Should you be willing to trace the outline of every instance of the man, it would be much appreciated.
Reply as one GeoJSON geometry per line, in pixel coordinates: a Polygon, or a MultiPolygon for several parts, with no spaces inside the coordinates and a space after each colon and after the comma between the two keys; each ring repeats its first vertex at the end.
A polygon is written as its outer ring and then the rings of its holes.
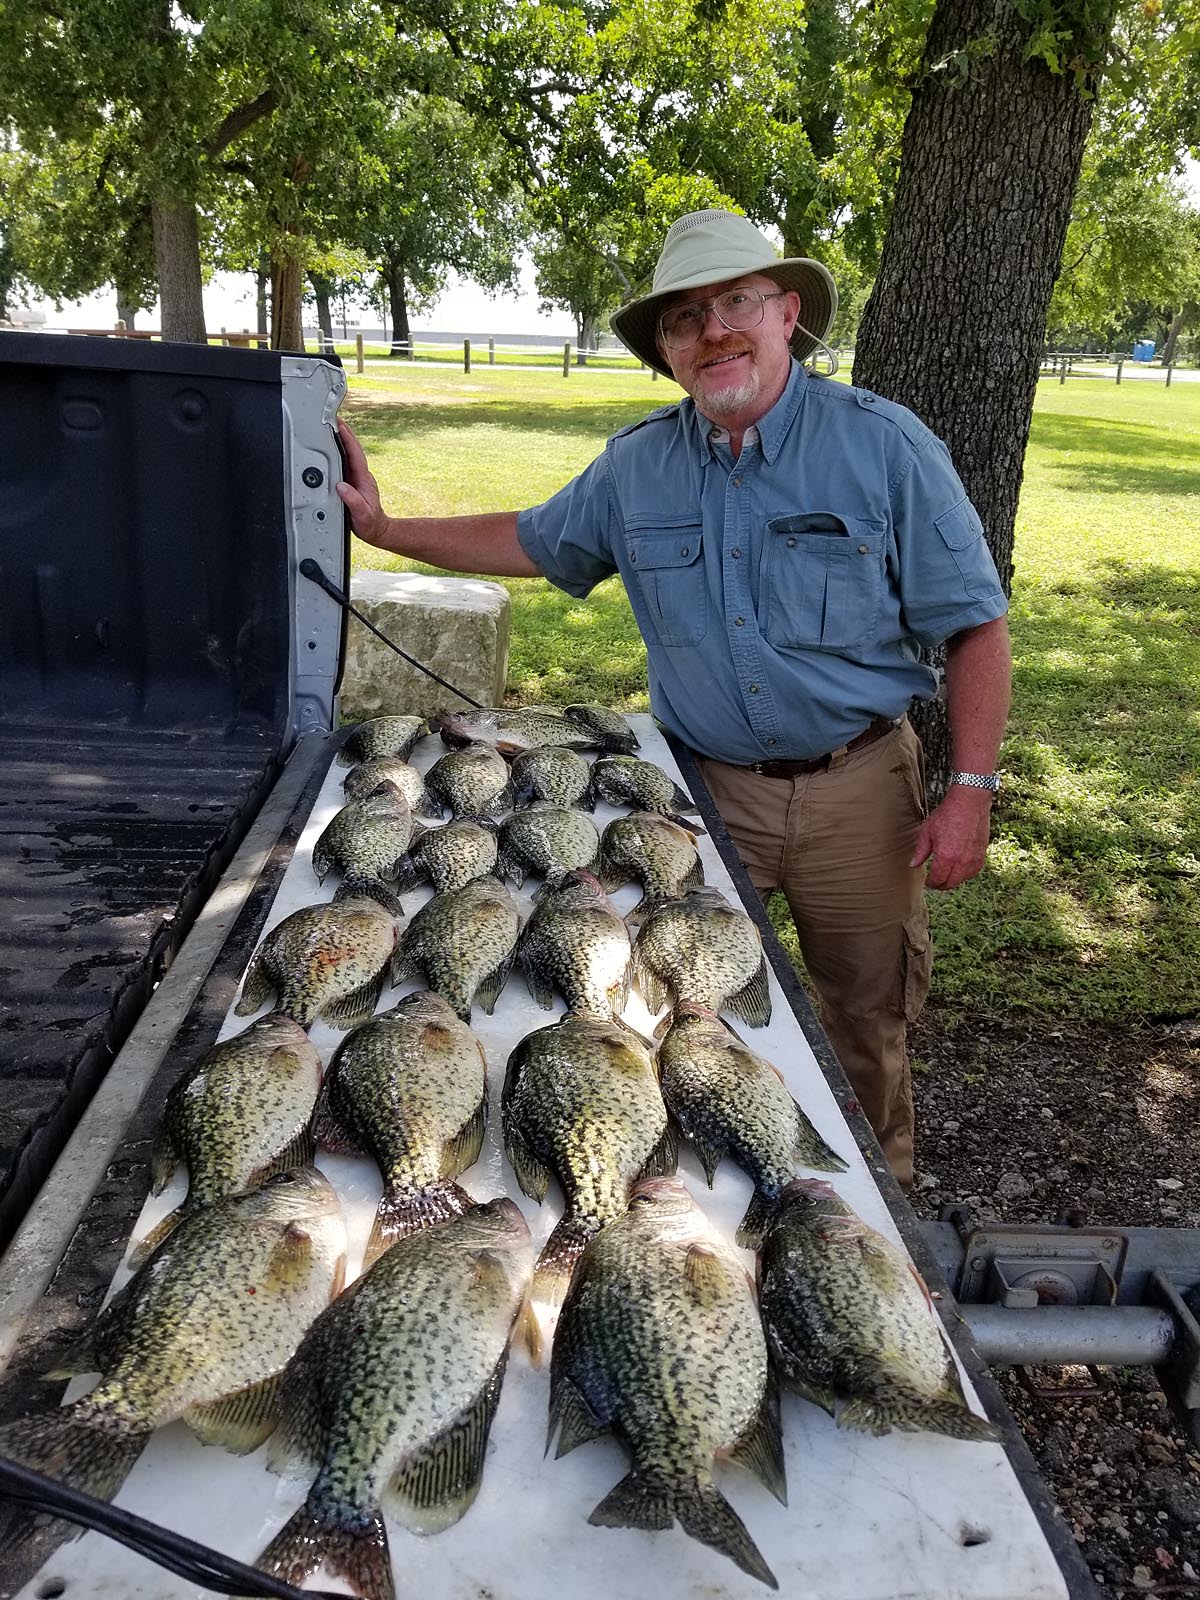
{"type": "Polygon", "coordinates": [[[783,261],[745,217],[707,210],[680,218],[668,232],[651,293],[615,314],[612,327],[637,356],[679,383],[690,397],[618,432],[586,471],[543,505],[523,512],[438,519],[389,519],[357,442],[345,427],[349,480],[339,488],[358,534],[369,542],[450,569],[545,577],[577,597],[619,571],[647,646],[652,711],[699,754],[706,782],[759,892],[785,892],[830,1039],[901,1183],[912,1183],[912,1101],[905,1037],[928,992],[930,959],[924,885],[950,889],[977,873],[984,859],[1011,673],[1004,596],[976,515],[942,445],[911,412],[868,393],[809,376],[799,363],[828,337],[837,297],[826,269],[801,257],[783,261]],[[954,772],[944,801],[926,818],[920,746],[903,714],[912,696],[931,698],[937,682],[919,652],[944,642],[954,772]]]}

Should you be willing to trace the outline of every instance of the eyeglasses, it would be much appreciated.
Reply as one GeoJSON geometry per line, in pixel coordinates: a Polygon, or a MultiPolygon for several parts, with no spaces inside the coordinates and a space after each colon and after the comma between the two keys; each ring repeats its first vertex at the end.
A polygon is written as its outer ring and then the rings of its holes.
{"type": "Polygon", "coordinates": [[[692,345],[699,340],[705,327],[709,310],[713,310],[721,324],[730,331],[745,331],[761,324],[765,317],[765,301],[783,296],[788,291],[778,291],[765,294],[753,288],[736,288],[713,298],[670,308],[659,317],[659,332],[665,345],[675,350],[692,345]]]}

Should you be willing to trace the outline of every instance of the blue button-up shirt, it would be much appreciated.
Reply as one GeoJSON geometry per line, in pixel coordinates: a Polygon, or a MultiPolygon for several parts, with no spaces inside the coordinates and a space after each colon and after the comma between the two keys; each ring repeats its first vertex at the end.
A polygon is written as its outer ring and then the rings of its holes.
{"type": "Polygon", "coordinates": [[[867,392],[810,376],[795,362],[784,393],[745,442],[738,461],[689,398],[613,435],[602,455],[549,501],[519,514],[518,535],[526,554],[555,585],[580,598],[615,571],[623,580],[647,648],[651,709],[664,726],[705,755],[736,764],[816,757],[846,743],[878,716],[899,717],[913,697],[932,698],[937,681],[920,650],[1002,615],[1008,607],[979,522],[943,445],[910,411],[867,392]]]}

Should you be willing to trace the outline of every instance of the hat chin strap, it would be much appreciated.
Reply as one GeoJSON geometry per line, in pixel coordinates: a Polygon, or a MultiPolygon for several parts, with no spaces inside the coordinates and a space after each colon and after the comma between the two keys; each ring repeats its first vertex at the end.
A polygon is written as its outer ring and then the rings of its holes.
{"type": "MultiPolygon", "coordinates": [[[[821,339],[797,319],[792,331],[794,333],[797,329],[813,340],[825,359],[826,370],[823,376],[832,377],[839,369],[840,362],[837,354],[821,339]]],[[[813,351],[807,356],[803,364],[807,365],[817,351],[813,351]]]]}

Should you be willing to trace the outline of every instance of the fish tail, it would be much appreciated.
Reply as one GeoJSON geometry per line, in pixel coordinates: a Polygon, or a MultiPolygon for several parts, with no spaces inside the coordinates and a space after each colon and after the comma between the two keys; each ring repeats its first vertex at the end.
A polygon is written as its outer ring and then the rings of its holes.
{"type": "Polygon", "coordinates": [[[585,1221],[568,1215],[560,1220],[551,1233],[535,1265],[530,1294],[531,1300],[556,1310],[564,1300],[580,1256],[596,1230],[585,1221]]]}
{"type": "Polygon", "coordinates": [[[898,1390],[884,1397],[860,1397],[835,1402],[834,1417],[839,1426],[880,1435],[896,1430],[904,1432],[929,1432],[964,1441],[997,1442],[1003,1437],[993,1424],[971,1412],[964,1402],[954,1397],[929,1397],[898,1390]]]}
{"type": "MultiPolygon", "coordinates": [[[[12,1421],[0,1429],[0,1455],[105,1501],[116,1494],[135,1463],[149,1436],[149,1432],[121,1429],[83,1420],[72,1406],[12,1421]]],[[[16,1550],[36,1532],[42,1539],[49,1524],[54,1525],[53,1543],[78,1536],[80,1527],[22,1509],[14,1502],[0,1502],[0,1550],[16,1550]]]]}
{"type": "Polygon", "coordinates": [[[126,1264],[133,1270],[139,1270],[159,1246],[176,1230],[179,1225],[190,1213],[186,1201],[164,1217],[135,1245],[130,1249],[126,1264]]]}
{"type": "Polygon", "coordinates": [[[611,1490],[589,1516],[589,1522],[596,1526],[631,1527],[654,1531],[668,1528],[675,1518],[688,1535],[728,1556],[741,1569],[775,1590],[778,1583],[735,1511],[713,1483],[697,1479],[673,1482],[656,1473],[634,1469],[611,1490]]]}
{"type": "Polygon", "coordinates": [[[420,1190],[395,1186],[386,1187],[379,1204],[364,1255],[364,1268],[374,1263],[393,1243],[409,1235],[464,1214],[475,1204],[471,1196],[454,1182],[444,1179],[420,1190]]]}
{"type": "Polygon", "coordinates": [[[756,1188],[735,1235],[735,1241],[739,1246],[752,1250],[760,1249],[767,1225],[776,1208],[776,1199],[756,1188]]]}
{"type": "Polygon", "coordinates": [[[380,1512],[337,1513],[322,1510],[311,1494],[308,1500],[291,1518],[257,1558],[256,1567],[299,1588],[322,1563],[348,1583],[354,1593],[368,1600],[396,1600],[388,1540],[380,1512]]]}

